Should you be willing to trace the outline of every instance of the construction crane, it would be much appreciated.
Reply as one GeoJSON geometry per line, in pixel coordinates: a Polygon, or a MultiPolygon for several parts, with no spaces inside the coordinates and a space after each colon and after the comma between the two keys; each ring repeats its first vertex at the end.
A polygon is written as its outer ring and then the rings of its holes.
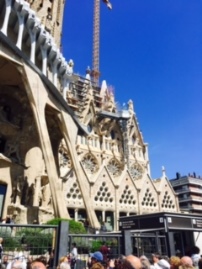
{"type": "MultiPolygon", "coordinates": [[[[97,85],[99,81],[100,72],[99,69],[99,56],[100,38],[100,0],[94,0],[94,11],[93,30],[93,52],[92,63],[92,67],[91,76],[93,80],[96,84],[97,85]]],[[[112,6],[109,0],[102,0],[110,10],[112,9],[112,6]]]]}

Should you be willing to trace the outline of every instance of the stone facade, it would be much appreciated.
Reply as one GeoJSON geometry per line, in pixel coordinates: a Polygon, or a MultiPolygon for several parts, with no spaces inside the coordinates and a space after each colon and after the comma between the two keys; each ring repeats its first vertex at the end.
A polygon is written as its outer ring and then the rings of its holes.
{"type": "Polygon", "coordinates": [[[40,18],[41,22],[45,27],[46,31],[48,31],[54,38],[56,43],[59,48],[61,47],[62,24],[63,20],[63,14],[64,10],[65,0],[56,0],[58,1],[50,0],[26,0],[30,5],[31,9],[32,9],[36,12],[38,17],[40,18]]]}
{"type": "Polygon", "coordinates": [[[159,180],[152,180],[150,176],[150,164],[148,154],[148,146],[144,141],[134,109],[133,100],[129,100],[127,109],[118,109],[113,91],[104,80],[100,88],[94,85],[89,76],[89,71],[84,78],[73,74],[73,61],[66,61],[59,51],[51,35],[55,36],[58,44],[60,38],[53,33],[53,24],[48,31],[47,21],[44,27],[31,8],[36,10],[43,22],[44,13],[51,6],[53,20],[57,22],[58,15],[61,19],[59,28],[61,29],[62,16],[56,12],[62,13],[63,1],[41,1],[5,0],[0,3],[0,109],[0,184],[5,191],[0,194],[2,198],[2,216],[8,214],[13,215],[16,223],[30,223],[37,218],[41,224],[54,217],[74,218],[78,220],[88,219],[92,226],[98,228],[101,222],[105,220],[108,230],[117,230],[119,216],[157,212],[179,212],[178,200],[164,172],[159,180]],[[17,23],[22,27],[14,27],[17,23]]]}

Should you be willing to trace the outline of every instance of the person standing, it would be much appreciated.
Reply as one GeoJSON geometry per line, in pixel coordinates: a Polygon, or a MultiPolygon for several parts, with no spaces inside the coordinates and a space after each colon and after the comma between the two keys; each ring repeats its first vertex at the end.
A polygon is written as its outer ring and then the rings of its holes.
{"type": "Polygon", "coordinates": [[[90,254],[91,260],[91,262],[89,264],[90,269],[104,269],[104,266],[102,265],[103,261],[103,256],[101,252],[100,251],[96,251],[96,252],[90,254]]]}
{"type": "Polygon", "coordinates": [[[8,256],[6,255],[4,256],[3,257],[1,264],[1,269],[6,269],[8,264],[8,256]]]}
{"type": "Polygon", "coordinates": [[[73,243],[72,245],[72,249],[70,254],[71,258],[70,261],[71,269],[76,269],[76,262],[78,257],[78,253],[76,243],[73,243]]]}
{"type": "Polygon", "coordinates": [[[153,264],[151,265],[151,269],[161,269],[161,268],[158,264],[159,260],[161,259],[161,255],[159,253],[155,253],[153,254],[152,255],[152,260],[153,264]]]}
{"type": "Polygon", "coordinates": [[[103,221],[101,225],[101,229],[100,227],[101,232],[107,232],[107,228],[105,222],[103,221]]]}
{"type": "Polygon", "coordinates": [[[196,246],[193,246],[191,249],[191,257],[193,264],[193,266],[197,269],[198,269],[198,264],[200,257],[201,259],[200,252],[200,248],[196,246]]]}
{"type": "Polygon", "coordinates": [[[3,245],[3,238],[0,238],[0,264],[2,262],[3,248],[2,243],[3,245]]]}
{"type": "Polygon", "coordinates": [[[110,253],[109,249],[106,244],[107,243],[103,242],[101,248],[100,247],[100,252],[101,252],[103,256],[103,260],[106,262],[108,258],[109,253],[110,253]]]}

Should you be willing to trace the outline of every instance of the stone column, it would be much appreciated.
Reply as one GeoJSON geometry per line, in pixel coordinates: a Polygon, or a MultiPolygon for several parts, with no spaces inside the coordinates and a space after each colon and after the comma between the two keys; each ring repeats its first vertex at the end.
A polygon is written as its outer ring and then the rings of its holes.
{"type": "MultiPolygon", "coordinates": [[[[115,207],[114,216],[114,230],[117,231],[119,230],[119,210],[118,206],[115,207]]],[[[118,186],[115,186],[115,205],[118,205],[119,203],[118,190],[118,186]]]]}
{"type": "Polygon", "coordinates": [[[61,112],[61,126],[65,141],[70,154],[74,169],[76,177],[77,177],[78,184],[80,188],[84,203],[88,213],[88,218],[90,222],[91,225],[96,228],[100,228],[100,224],[99,223],[93,207],[93,203],[89,197],[89,186],[85,175],[80,165],[76,151],[75,146],[77,134],[77,128],[70,115],[62,111],[61,112]],[[71,126],[71,128],[68,127],[71,126]]]}
{"type": "Polygon", "coordinates": [[[8,24],[11,11],[11,6],[12,0],[5,0],[6,8],[4,19],[3,24],[1,31],[7,36],[8,24]]]}
{"type": "Polygon", "coordinates": [[[41,193],[41,178],[39,175],[37,178],[36,176],[35,183],[35,190],[33,202],[33,206],[34,206],[38,207],[39,205],[39,200],[41,193]]]}
{"type": "Polygon", "coordinates": [[[106,221],[105,218],[105,211],[103,209],[102,214],[102,221],[105,222],[106,221]]]}
{"type": "Polygon", "coordinates": [[[36,35],[39,29],[40,21],[37,17],[36,18],[34,12],[33,12],[29,14],[27,21],[27,26],[30,37],[31,43],[31,49],[30,56],[30,60],[35,64],[36,45],[36,35]]]}
{"type": "Polygon", "coordinates": [[[114,225],[113,230],[115,231],[119,230],[117,229],[118,221],[117,215],[115,210],[113,213],[114,222],[113,220],[113,227],[114,225]]]}
{"type": "Polygon", "coordinates": [[[53,44],[51,51],[49,55],[49,59],[52,58],[51,63],[52,80],[52,82],[55,86],[56,88],[57,86],[57,73],[58,65],[60,61],[60,56],[59,51],[53,44]]]}
{"type": "Polygon", "coordinates": [[[66,79],[63,85],[63,97],[66,102],[67,100],[67,92],[69,89],[69,83],[66,79]]]}
{"type": "MultiPolygon", "coordinates": [[[[21,8],[21,11],[17,10],[16,9],[19,23],[18,37],[16,45],[21,51],[22,43],[23,33],[25,25],[25,17],[27,14],[29,9],[29,5],[26,1],[21,8]]],[[[17,2],[15,2],[16,8],[17,9],[18,7],[17,2]]]]}
{"type": "Polygon", "coordinates": [[[29,82],[29,84],[25,86],[29,100],[30,100],[30,105],[32,109],[38,132],[40,143],[43,154],[45,164],[48,176],[51,193],[52,197],[52,201],[54,212],[56,217],[66,218],[70,218],[66,207],[63,193],[62,193],[60,181],[58,177],[57,169],[49,135],[45,115],[45,107],[47,100],[47,96],[48,94],[42,82],[37,74],[25,65],[25,69],[27,74],[27,79],[29,82]]]}
{"type": "Polygon", "coordinates": [[[74,211],[74,217],[75,221],[78,221],[78,208],[75,208],[74,211]]]}
{"type": "Polygon", "coordinates": [[[44,44],[44,45],[41,46],[40,49],[41,47],[42,59],[42,72],[46,77],[47,73],[47,51],[49,47],[49,45],[46,41],[44,44]]]}
{"type": "Polygon", "coordinates": [[[64,61],[60,68],[60,70],[61,74],[64,69],[64,74],[63,74],[61,79],[61,83],[63,90],[63,92],[62,92],[64,100],[67,101],[66,95],[67,97],[67,91],[69,90],[69,86],[71,77],[71,74],[68,74],[67,69],[68,71],[67,65],[69,65],[65,62],[64,61]]]}
{"type": "Polygon", "coordinates": [[[51,49],[54,44],[53,45],[53,40],[51,35],[43,28],[45,27],[41,25],[40,36],[39,34],[38,40],[38,44],[40,44],[40,46],[42,57],[42,72],[46,77],[47,75],[47,70],[48,52],[49,48],[51,49]]]}
{"type": "Polygon", "coordinates": [[[141,190],[139,189],[137,189],[137,201],[138,205],[137,210],[137,214],[141,214],[141,207],[139,197],[141,190]]]}
{"type": "Polygon", "coordinates": [[[51,67],[52,65],[52,75],[53,73],[52,81],[56,88],[57,86],[57,66],[58,62],[57,59],[52,63],[51,67]]]}

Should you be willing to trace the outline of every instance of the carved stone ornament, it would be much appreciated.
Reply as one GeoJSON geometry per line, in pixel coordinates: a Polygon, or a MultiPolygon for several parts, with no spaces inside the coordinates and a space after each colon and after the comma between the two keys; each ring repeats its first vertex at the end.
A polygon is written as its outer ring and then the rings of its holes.
{"type": "Polygon", "coordinates": [[[115,177],[119,176],[121,173],[121,169],[122,171],[120,163],[115,159],[112,159],[107,166],[108,169],[111,174],[115,177]]]}
{"type": "Polygon", "coordinates": [[[137,163],[136,163],[132,165],[130,169],[130,173],[132,176],[134,180],[140,179],[142,176],[143,172],[143,168],[137,163]]]}
{"type": "Polygon", "coordinates": [[[98,168],[98,166],[97,161],[93,155],[89,154],[85,155],[82,161],[82,164],[87,173],[93,174],[97,172],[98,168]]]}
{"type": "Polygon", "coordinates": [[[70,157],[67,150],[64,145],[63,142],[62,142],[59,147],[59,161],[60,167],[66,167],[71,168],[72,166],[71,158],[70,157]]]}

